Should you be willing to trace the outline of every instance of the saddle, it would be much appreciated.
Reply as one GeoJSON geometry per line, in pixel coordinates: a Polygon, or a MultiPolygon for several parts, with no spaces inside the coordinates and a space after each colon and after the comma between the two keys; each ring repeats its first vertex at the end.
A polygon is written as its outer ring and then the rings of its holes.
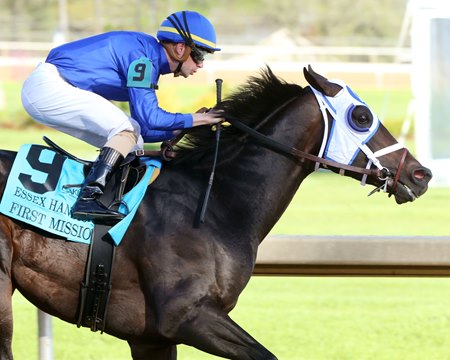
{"type": "MultiPolygon", "coordinates": [[[[86,264],[84,279],[81,284],[77,326],[89,327],[94,332],[99,330],[103,333],[105,328],[108,302],[111,288],[112,272],[112,266],[116,247],[112,238],[109,233],[111,225],[95,224],[86,264]]],[[[130,153],[123,161],[119,168],[108,183],[100,200],[105,206],[117,211],[119,207],[127,204],[121,200],[123,195],[130,191],[142,178],[146,171],[146,167],[134,153],[130,153]]],[[[163,142],[159,151],[144,151],[142,155],[149,157],[158,157],[165,161],[169,161],[176,157],[174,147],[186,133],[182,132],[174,139],[163,142]]],[[[85,176],[88,174],[93,162],[80,159],[60,147],[44,135],[43,140],[55,151],[84,165],[83,171],[85,176]]],[[[159,173],[157,172],[149,181],[153,182],[159,173]]],[[[81,185],[70,185],[76,187],[81,185]]]]}
{"type": "MultiPolygon", "coordinates": [[[[112,266],[116,247],[111,237],[108,232],[111,227],[110,225],[95,224],[94,229],[94,233],[90,244],[83,283],[81,283],[77,325],[79,327],[84,326],[88,327],[94,332],[98,330],[104,331],[107,312],[107,307],[111,288],[112,274],[112,266]]],[[[118,210],[120,205],[127,205],[122,200],[123,195],[132,189],[142,178],[146,170],[146,167],[135,154],[129,154],[120,165],[118,170],[113,176],[107,185],[100,201],[111,209],[118,210]]],[[[53,150],[84,165],[84,174],[87,175],[93,162],[80,159],[76,157],[60,147],[44,135],[43,139],[53,150]]],[[[75,187],[80,185],[70,185],[70,187],[75,187]]]]}

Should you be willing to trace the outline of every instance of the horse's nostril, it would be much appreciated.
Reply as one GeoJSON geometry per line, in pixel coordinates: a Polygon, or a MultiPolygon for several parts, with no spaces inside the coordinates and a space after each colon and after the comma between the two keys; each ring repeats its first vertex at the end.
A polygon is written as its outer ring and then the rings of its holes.
{"type": "Polygon", "coordinates": [[[425,177],[425,173],[424,170],[415,170],[413,173],[414,178],[419,179],[417,180],[421,180],[425,177]]]}
{"type": "Polygon", "coordinates": [[[421,182],[425,181],[427,182],[431,179],[432,175],[431,171],[429,169],[425,168],[417,168],[419,169],[415,169],[412,174],[413,178],[413,180],[417,182],[421,182]]]}

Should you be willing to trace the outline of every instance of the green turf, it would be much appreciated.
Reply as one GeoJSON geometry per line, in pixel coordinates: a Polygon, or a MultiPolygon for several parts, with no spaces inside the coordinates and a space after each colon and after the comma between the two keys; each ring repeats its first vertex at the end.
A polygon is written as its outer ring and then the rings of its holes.
{"type": "Polygon", "coordinates": [[[272,232],[290,234],[333,235],[337,234],[344,235],[449,235],[448,223],[450,210],[450,188],[430,188],[426,194],[414,202],[400,205],[396,204],[394,198],[389,198],[385,193],[376,193],[368,198],[367,194],[374,188],[370,186],[362,186],[355,180],[326,172],[312,174],[304,181],[288,209],[272,231],[272,232]]]}
{"type": "MultiPolygon", "coordinates": [[[[288,360],[306,359],[311,360],[345,359],[350,360],[389,360],[396,359],[419,360],[448,360],[450,313],[450,279],[427,279],[349,278],[276,278],[254,277],[241,297],[237,307],[231,314],[232,318],[281,359],[288,360]]],[[[55,360],[75,360],[82,359],[109,360],[130,359],[129,351],[125,342],[67,324],[55,319],[53,323],[55,360]]],[[[15,326],[14,349],[17,360],[37,360],[36,316],[34,309],[19,296],[15,296],[15,326]]],[[[179,346],[179,358],[186,360],[206,360],[216,358],[186,346],[179,346]]]]}
{"type": "MultiPolygon", "coordinates": [[[[358,93],[367,104],[375,111],[382,121],[393,134],[397,136],[399,134],[402,123],[406,116],[408,105],[411,99],[411,91],[408,89],[355,89],[358,93]]],[[[158,95],[159,101],[159,105],[164,109],[175,112],[192,112],[204,106],[211,107],[215,104],[216,98],[214,84],[203,85],[188,83],[171,84],[167,83],[162,83],[158,95]]],[[[5,82],[0,84],[0,92],[2,88],[5,105],[4,109],[0,108],[0,126],[5,127],[21,128],[33,123],[22,108],[20,97],[21,82],[5,82]]],[[[225,83],[224,92],[224,97],[234,91],[236,87],[228,87],[225,83]]]]}

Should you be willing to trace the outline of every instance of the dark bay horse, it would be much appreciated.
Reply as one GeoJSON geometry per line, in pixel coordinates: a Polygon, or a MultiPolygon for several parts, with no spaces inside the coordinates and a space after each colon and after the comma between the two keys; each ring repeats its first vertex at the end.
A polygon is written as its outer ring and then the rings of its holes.
{"type": "MultiPolygon", "coordinates": [[[[283,213],[302,182],[315,168],[315,162],[307,158],[307,154],[323,154],[325,166],[336,172],[344,170],[346,175],[384,189],[393,195],[398,203],[412,201],[426,191],[432,173],[420,164],[409,152],[401,148],[382,124],[378,124],[372,112],[342,83],[331,82],[310,69],[303,72],[310,86],[304,88],[280,80],[267,68],[260,77],[254,77],[220,104],[233,125],[222,129],[219,158],[204,225],[195,227],[196,216],[210,171],[216,134],[209,128],[198,128],[190,132],[175,161],[165,164],[160,176],[148,190],[131,226],[117,250],[113,271],[113,286],[107,314],[106,332],[129,343],[133,359],[176,360],[176,345],[182,343],[220,357],[232,359],[277,359],[228,316],[252,274],[259,245],[283,213]],[[338,102],[349,96],[355,99],[346,109],[345,118],[351,133],[360,138],[365,148],[354,150],[354,138],[350,145],[339,135],[337,122],[331,118],[333,111],[340,112],[338,102]],[[338,164],[332,158],[339,158],[340,146],[353,154],[347,164],[338,164]],[[244,128],[238,128],[237,118],[244,124],[244,128]]],[[[12,359],[11,344],[13,323],[11,304],[12,293],[16,289],[38,308],[67,322],[76,323],[80,287],[83,277],[88,249],[86,245],[55,239],[40,230],[0,215],[0,360],[12,359]]],[[[16,153],[9,151],[0,151],[0,193],[4,191],[5,183],[16,153]]]]}

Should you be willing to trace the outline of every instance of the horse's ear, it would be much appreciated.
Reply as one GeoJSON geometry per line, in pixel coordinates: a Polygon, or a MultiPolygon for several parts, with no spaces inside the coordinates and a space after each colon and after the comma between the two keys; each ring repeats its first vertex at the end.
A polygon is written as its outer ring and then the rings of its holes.
{"type": "Polygon", "coordinates": [[[330,82],[324,76],[317,74],[309,64],[307,70],[305,66],[303,70],[305,78],[309,84],[317,90],[329,97],[334,97],[342,88],[340,85],[330,82]]]}

